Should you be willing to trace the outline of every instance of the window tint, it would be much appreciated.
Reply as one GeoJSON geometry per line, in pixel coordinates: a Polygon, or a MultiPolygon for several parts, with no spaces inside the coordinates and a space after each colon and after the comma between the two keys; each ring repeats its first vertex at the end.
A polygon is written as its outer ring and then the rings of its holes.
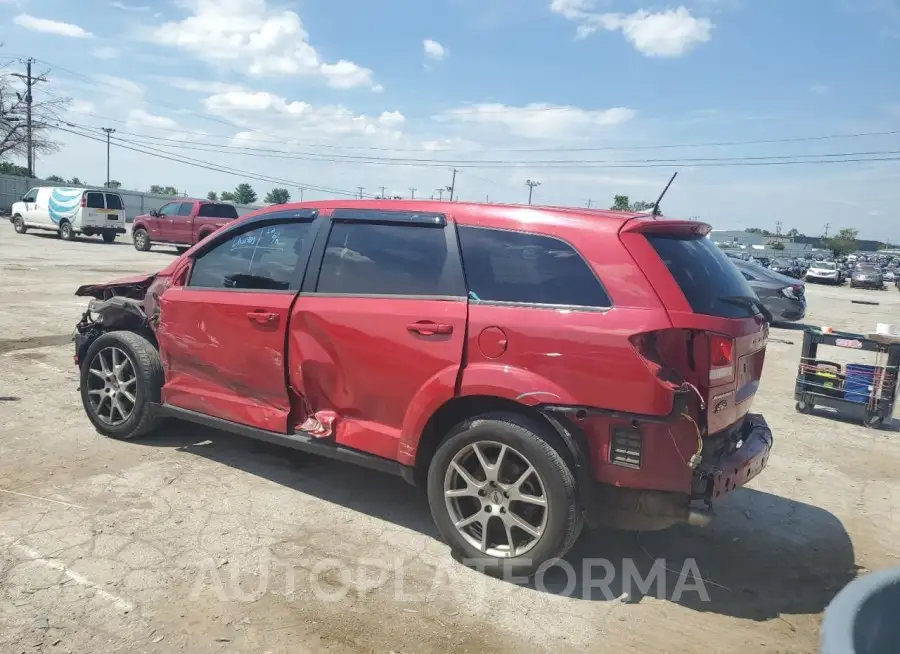
{"type": "Polygon", "coordinates": [[[105,208],[104,198],[102,193],[94,192],[87,192],[86,195],[86,206],[89,208],[97,208],[101,209],[105,208]]]}
{"type": "Polygon", "coordinates": [[[458,229],[469,293],[472,300],[570,306],[607,307],[611,305],[611,301],[592,271],[578,253],[568,244],[558,239],[535,234],[462,226],[458,229]]]}
{"type": "Polygon", "coordinates": [[[124,208],[121,197],[117,194],[112,194],[109,193],[105,194],[106,200],[106,207],[109,209],[119,210],[123,210],[124,208]]]}
{"type": "Polygon", "coordinates": [[[744,318],[756,313],[756,309],[748,308],[747,304],[722,299],[732,297],[755,297],[755,293],[733,263],[721,251],[710,238],[699,236],[686,238],[655,235],[648,235],[647,239],[668,268],[694,312],[726,318],[744,318]]]}
{"type": "Polygon", "coordinates": [[[193,202],[184,202],[186,203],[181,203],[176,215],[183,217],[190,216],[192,212],[193,208],[193,202]]]}
{"type": "Polygon", "coordinates": [[[236,209],[233,205],[227,204],[210,204],[201,204],[197,215],[201,217],[207,217],[231,219],[237,218],[238,214],[236,209]]]}
{"type": "Polygon", "coordinates": [[[38,193],[38,189],[31,189],[22,199],[23,202],[28,202],[32,203],[36,201],[38,193]]]}
{"type": "Polygon", "coordinates": [[[182,203],[169,203],[162,206],[158,211],[159,214],[163,216],[172,216],[176,214],[180,207],[182,203]]]}
{"type": "Polygon", "coordinates": [[[316,291],[324,293],[415,295],[464,296],[465,292],[457,257],[448,254],[444,229],[437,227],[420,227],[363,223],[338,223],[333,224],[329,237],[316,291]]]}
{"type": "Polygon", "coordinates": [[[264,226],[239,234],[220,244],[195,261],[188,287],[273,290],[298,290],[305,260],[301,262],[300,256],[312,223],[290,223],[264,226]]]}

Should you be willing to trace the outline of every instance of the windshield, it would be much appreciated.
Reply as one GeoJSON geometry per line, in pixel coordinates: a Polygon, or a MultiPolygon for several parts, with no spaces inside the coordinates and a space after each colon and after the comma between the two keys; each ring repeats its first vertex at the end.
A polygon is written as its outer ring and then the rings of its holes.
{"type": "Polygon", "coordinates": [[[834,270],[837,268],[833,262],[817,262],[814,267],[825,270],[834,270]]]}
{"type": "Polygon", "coordinates": [[[776,259],[772,264],[773,266],[784,267],[790,267],[791,263],[786,260],[782,259],[776,259]]]}
{"type": "Polygon", "coordinates": [[[876,273],[880,272],[880,269],[874,266],[870,265],[859,265],[855,268],[858,272],[869,273],[876,273]]]}
{"type": "Polygon", "coordinates": [[[744,318],[757,312],[751,305],[721,300],[725,298],[747,297],[756,299],[756,294],[734,264],[710,239],[703,237],[692,237],[688,238],[653,235],[648,235],[647,239],[665,264],[684,294],[694,312],[726,318],[744,318]]]}

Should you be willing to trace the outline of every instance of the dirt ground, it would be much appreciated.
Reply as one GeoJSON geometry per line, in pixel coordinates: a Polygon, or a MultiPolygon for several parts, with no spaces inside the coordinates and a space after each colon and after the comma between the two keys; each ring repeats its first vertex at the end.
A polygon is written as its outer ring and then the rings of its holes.
{"type": "MultiPolygon", "coordinates": [[[[684,527],[640,535],[611,531],[587,531],[566,558],[574,576],[557,567],[539,584],[524,585],[488,578],[453,561],[433,527],[424,498],[399,479],[189,425],[170,423],[153,436],[126,443],[105,439],[93,431],[81,408],[69,336],[86,302],[71,293],[80,284],[161,268],[175,252],[137,253],[124,238],[112,246],[90,238],[67,244],[49,236],[17,235],[6,222],[0,223],[0,652],[520,652],[524,651],[669,652],[816,652],[822,610],[839,589],[863,571],[899,565],[900,435],[896,421],[886,430],[874,431],[826,416],[796,414],[791,394],[803,332],[773,328],[761,388],[753,409],[765,415],[777,439],[768,469],[748,486],[718,504],[714,524],[704,529],[684,527]],[[657,558],[665,560],[665,592],[623,594],[629,564],[646,576],[657,558]],[[679,574],[692,558],[710,597],[689,591],[674,597],[679,574]],[[598,569],[585,569],[584,561],[597,558],[611,561],[616,573],[607,593],[590,588],[598,569]]],[[[900,318],[900,292],[808,286],[809,323],[861,331],[900,318]],[[850,299],[869,299],[880,305],[853,305],[850,299]]]]}

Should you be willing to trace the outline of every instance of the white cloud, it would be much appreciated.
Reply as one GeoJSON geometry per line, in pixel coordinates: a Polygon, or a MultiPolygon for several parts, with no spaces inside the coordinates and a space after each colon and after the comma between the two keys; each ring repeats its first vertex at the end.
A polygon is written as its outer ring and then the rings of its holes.
{"type": "Polygon", "coordinates": [[[68,108],[69,112],[81,115],[88,115],[92,114],[97,110],[93,103],[76,99],[72,101],[68,108]]]}
{"type": "Polygon", "coordinates": [[[818,83],[810,86],[809,89],[810,92],[815,94],[822,95],[826,94],[830,91],[830,87],[824,84],[818,83]]]}
{"type": "Polygon", "coordinates": [[[550,7],[551,11],[579,24],[576,30],[576,38],[583,39],[600,29],[608,31],[621,31],[625,37],[638,51],[647,56],[666,57],[679,57],[696,45],[710,41],[713,28],[713,22],[706,18],[695,18],[685,6],[658,12],[652,12],[642,9],[630,14],[616,13],[597,13],[592,11],[593,3],[589,0],[552,0],[550,7]]]}
{"type": "Polygon", "coordinates": [[[178,123],[171,118],[152,114],[142,109],[131,109],[128,114],[127,124],[131,127],[147,127],[163,129],[179,129],[178,123]]]}
{"type": "Polygon", "coordinates": [[[187,91],[213,94],[245,91],[244,87],[236,84],[222,82],[211,80],[199,80],[190,78],[176,77],[157,76],[156,79],[174,88],[187,91]]]}
{"type": "Polygon", "coordinates": [[[143,96],[145,90],[143,86],[131,80],[125,78],[102,74],[96,74],[92,77],[104,87],[102,90],[106,93],[131,96],[130,100],[135,96],[143,96]]]}
{"type": "Polygon", "coordinates": [[[283,97],[267,92],[245,92],[216,93],[205,100],[205,107],[211,113],[248,129],[234,138],[241,140],[252,140],[258,136],[259,125],[263,125],[266,136],[260,140],[272,141],[272,133],[284,135],[287,139],[300,138],[321,140],[322,138],[354,136],[375,137],[390,142],[403,136],[397,129],[406,120],[399,111],[383,112],[376,118],[362,114],[356,114],[346,107],[339,105],[315,106],[303,101],[289,101],[283,97]]]}
{"type": "Polygon", "coordinates": [[[103,46],[93,50],[91,53],[94,57],[101,59],[112,59],[117,57],[119,53],[117,49],[113,47],[109,46],[103,46]]]}
{"type": "Polygon", "coordinates": [[[439,43],[431,39],[425,39],[423,42],[423,47],[426,58],[437,61],[443,60],[447,54],[447,50],[439,43]]]}
{"type": "Polygon", "coordinates": [[[94,35],[77,25],[53,20],[40,18],[25,14],[19,14],[12,19],[14,23],[24,28],[35,31],[44,33],[76,38],[92,38],[94,35]]]}
{"type": "Polygon", "coordinates": [[[521,107],[508,106],[500,104],[478,104],[443,112],[434,118],[439,121],[501,126],[518,136],[537,139],[567,138],[581,134],[586,130],[614,126],[631,120],[637,114],[633,109],[622,107],[599,110],[587,110],[570,106],[541,103],[534,103],[521,107]]]}
{"type": "Polygon", "coordinates": [[[254,77],[297,75],[322,77],[331,88],[374,87],[372,71],[353,62],[341,59],[333,63],[324,62],[310,43],[299,16],[293,11],[270,8],[265,0],[186,0],[193,14],[183,20],[165,23],[151,32],[154,43],[181,48],[210,63],[225,65],[254,77]]]}
{"type": "Polygon", "coordinates": [[[112,0],[108,3],[109,6],[123,11],[136,13],[137,12],[150,12],[151,7],[144,5],[133,5],[117,1],[118,0],[112,0]]]}

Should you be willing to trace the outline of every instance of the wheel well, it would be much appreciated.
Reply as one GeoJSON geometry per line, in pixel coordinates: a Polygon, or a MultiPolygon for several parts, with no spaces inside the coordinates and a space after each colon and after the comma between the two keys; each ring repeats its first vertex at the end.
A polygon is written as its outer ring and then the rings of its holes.
{"type": "Polygon", "coordinates": [[[495,396],[479,396],[454,398],[444,404],[431,416],[424,429],[418,444],[414,472],[414,479],[417,486],[424,488],[430,462],[449,430],[466,419],[489,413],[500,412],[516,414],[543,425],[556,437],[561,453],[569,464],[573,465],[574,455],[569,446],[561,436],[555,425],[536,409],[511,400],[495,396]]]}

